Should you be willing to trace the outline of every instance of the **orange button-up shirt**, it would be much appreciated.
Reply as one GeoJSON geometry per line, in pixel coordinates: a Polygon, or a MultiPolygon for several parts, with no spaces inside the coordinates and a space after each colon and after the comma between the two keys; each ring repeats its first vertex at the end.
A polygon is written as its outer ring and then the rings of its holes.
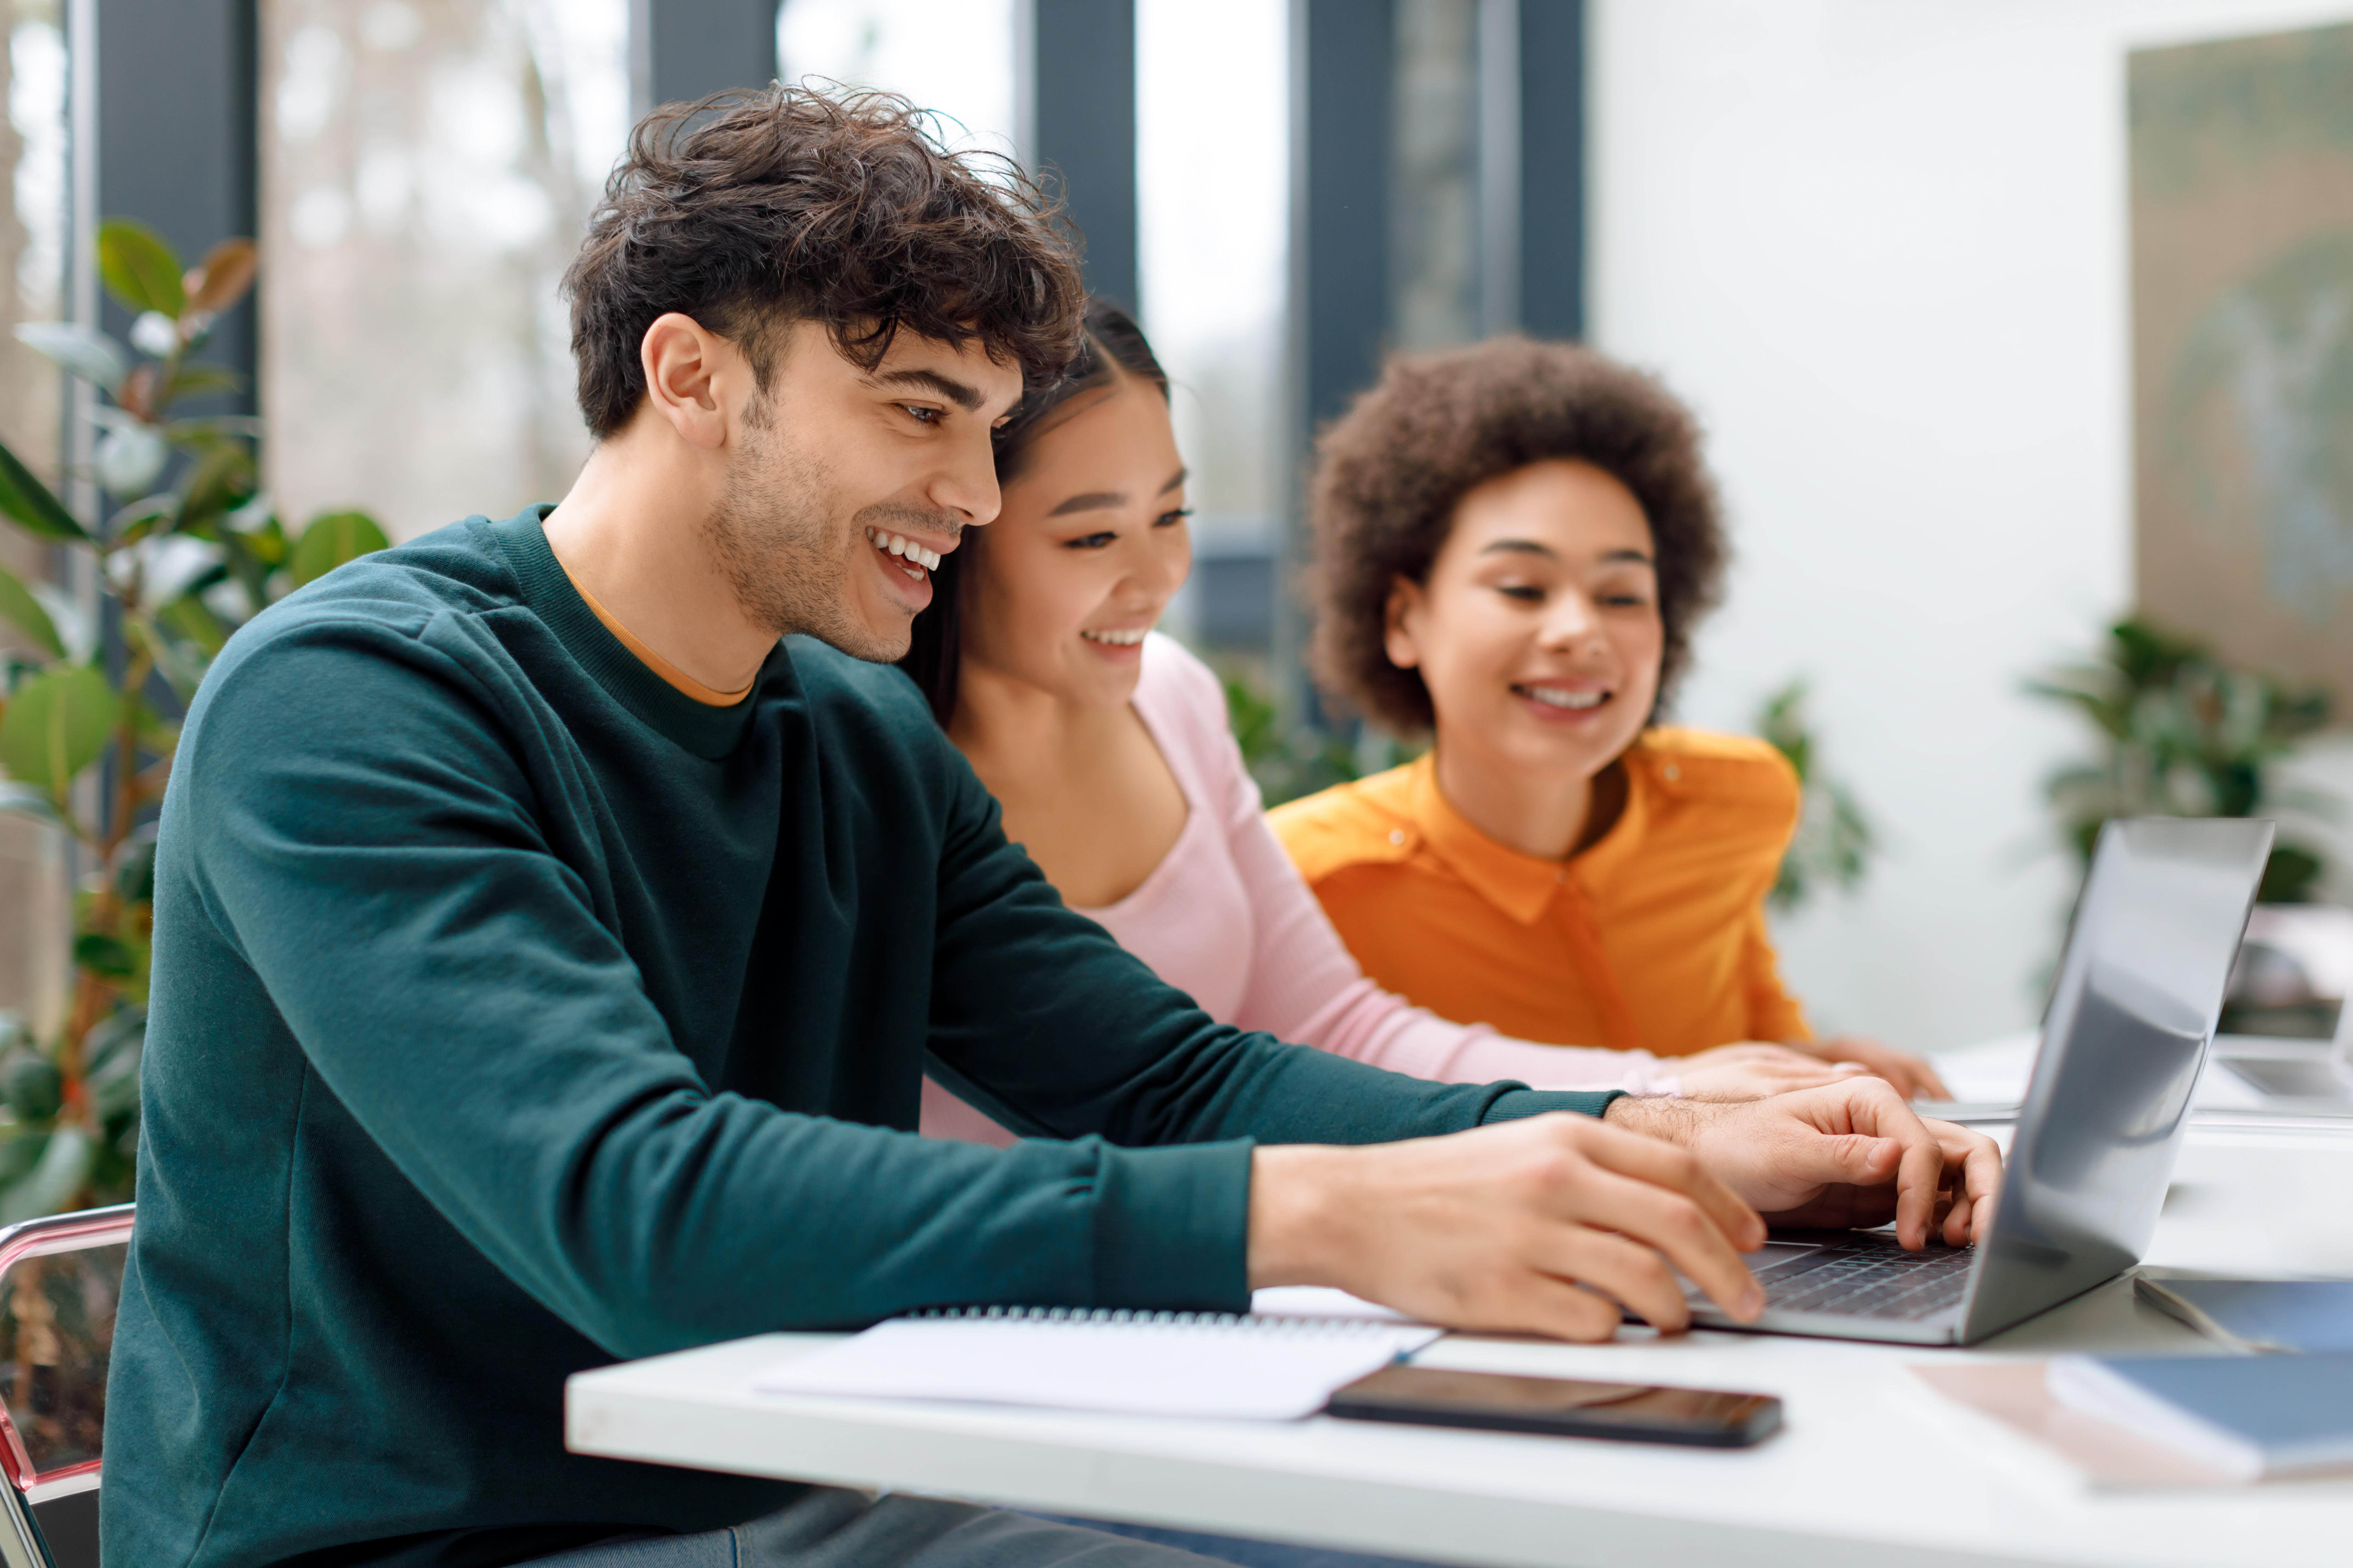
{"type": "Polygon", "coordinates": [[[1786,761],[1764,742],[1686,730],[1650,730],[1623,756],[1629,786],[1622,816],[1600,840],[1565,862],[1533,858],[1497,843],[1466,822],[1440,795],[1432,757],[1276,808],[1270,822],[1356,959],[1375,982],[1451,1020],[1484,1023],[1520,1039],[1685,1055],[1738,1040],[1796,1041],[1811,1038],[1800,1008],[1782,985],[1763,907],[1799,812],[1799,785],[1786,761]]]}

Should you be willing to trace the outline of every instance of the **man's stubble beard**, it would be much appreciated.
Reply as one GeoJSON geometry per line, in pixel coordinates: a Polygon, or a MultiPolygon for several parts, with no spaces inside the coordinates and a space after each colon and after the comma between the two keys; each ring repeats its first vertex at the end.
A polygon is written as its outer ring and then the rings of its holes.
{"type": "Polygon", "coordinates": [[[872,546],[865,540],[866,526],[921,526],[955,534],[962,520],[893,502],[864,508],[843,526],[835,522],[833,470],[812,450],[795,449],[779,429],[765,400],[745,414],[740,451],[731,468],[720,502],[704,519],[701,530],[712,559],[750,621],[777,636],[807,635],[869,662],[892,663],[907,652],[908,634],[903,624],[895,637],[879,637],[849,606],[849,584],[852,553],[872,546]]]}

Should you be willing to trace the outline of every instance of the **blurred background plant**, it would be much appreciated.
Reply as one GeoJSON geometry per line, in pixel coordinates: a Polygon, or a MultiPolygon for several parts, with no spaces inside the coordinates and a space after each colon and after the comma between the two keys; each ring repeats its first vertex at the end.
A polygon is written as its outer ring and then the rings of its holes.
{"type": "Polygon", "coordinates": [[[165,785],[181,714],[233,628],[289,591],[387,542],[364,513],[327,512],[290,537],[259,489],[251,417],[175,416],[180,400],[237,388],[233,372],[188,357],[253,283],[258,254],[250,239],[229,239],[189,268],[147,227],[111,219],[98,229],[96,262],[104,288],[135,317],[127,345],[89,325],[50,322],[19,326],[16,336],[102,395],[91,413],[101,430],[89,475],[102,500],[88,523],[0,444],[0,516],[78,561],[61,576],[89,588],[81,595],[0,570],[0,614],[34,652],[0,654],[0,809],[34,817],[69,837],[90,868],[72,900],[74,980],[66,1018],[44,1038],[29,1020],[0,1016],[0,1224],[131,1196],[138,1122],[138,1067],[144,1026],[153,867],[153,816],[165,785]]]}
{"type": "Polygon", "coordinates": [[[1861,885],[1878,849],[1875,829],[1851,788],[1822,773],[1807,707],[1810,685],[1801,677],[1768,696],[1759,708],[1754,730],[1788,761],[1801,787],[1801,815],[1768,898],[1773,910],[1786,913],[1799,910],[1824,888],[1849,892],[1861,885]]]}
{"type": "Polygon", "coordinates": [[[1399,765],[1419,756],[1422,747],[1407,744],[1360,723],[1336,728],[1322,719],[1286,726],[1281,721],[1277,705],[1265,684],[1246,668],[1228,667],[1220,674],[1232,730],[1246,763],[1269,807],[1399,765]]]}
{"type": "MultiPolygon", "coordinates": [[[[2067,705],[2088,720],[2097,735],[2097,756],[2052,774],[2045,788],[2065,837],[2087,867],[2102,825],[2111,818],[2155,815],[2196,817],[2242,817],[2266,815],[2282,806],[2309,815],[2333,816],[2337,803],[2317,793],[2281,786],[2274,767],[2329,720],[2330,701],[2324,691],[2295,689],[2271,677],[2227,666],[2198,642],[2168,634],[2141,619],[2116,624],[2095,660],[2052,670],[2027,686],[2031,694],[2067,705]]],[[[2308,902],[2327,867],[2320,854],[2306,845],[2283,839],[2274,848],[2258,898],[2264,903],[2308,902]]]]}

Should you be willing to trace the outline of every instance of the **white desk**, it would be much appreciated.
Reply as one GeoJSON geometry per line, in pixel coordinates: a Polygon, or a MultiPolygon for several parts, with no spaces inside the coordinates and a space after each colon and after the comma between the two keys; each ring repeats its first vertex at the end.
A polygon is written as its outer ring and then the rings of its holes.
{"type": "MultiPolygon", "coordinates": [[[[1934,1398],[1902,1371],[1905,1363],[1959,1356],[2014,1359],[2063,1349],[2202,1349],[2189,1331],[2138,1304],[2119,1281],[1967,1352],[1704,1332],[1672,1341],[1630,1329],[1609,1346],[1456,1338],[1421,1355],[1426,1364],[1756,1390],[1786,1401],[1787,1429],[1756,1450],[1719,1452],[1314,1420],[1293,1426],[1175,1422],[1054,1413],[754,1394],[755,1373],[829,1336],[775,1334],[605,1369],[572,1380],[566,1440],[578,1452],[813,1481],[936,1492],[1039,1509],[1473,1564],[1652,1568],[1664,1564],[1902,1568],[1968,1563],[2318,1566],[2353,1563],[2353,1480],[2189,1494],[2088,1494],[2040,1450],[1934,1398]]],[[[2199,1128],[2192,1132],[2148,1262],[2192,1271],[2353,1277],[2353,1133],[2199,1128]]]]}

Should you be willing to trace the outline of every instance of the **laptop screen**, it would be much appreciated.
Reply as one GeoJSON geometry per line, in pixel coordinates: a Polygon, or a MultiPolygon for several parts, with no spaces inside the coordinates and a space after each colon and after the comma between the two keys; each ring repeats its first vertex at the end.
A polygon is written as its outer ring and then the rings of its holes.
{"type": "Polygon", "coordinates": [[[2037,1058],[1962,1336],[1972,1341],[2098,1284],[2137,1263],[2150,1242],[2185,1129],[2192,1089],[2218,1019],[2228,978],[2272,845],[2271,823],[2242,819],[2113,821],[2103,830],[2063,955],[2037,1058]]]}

